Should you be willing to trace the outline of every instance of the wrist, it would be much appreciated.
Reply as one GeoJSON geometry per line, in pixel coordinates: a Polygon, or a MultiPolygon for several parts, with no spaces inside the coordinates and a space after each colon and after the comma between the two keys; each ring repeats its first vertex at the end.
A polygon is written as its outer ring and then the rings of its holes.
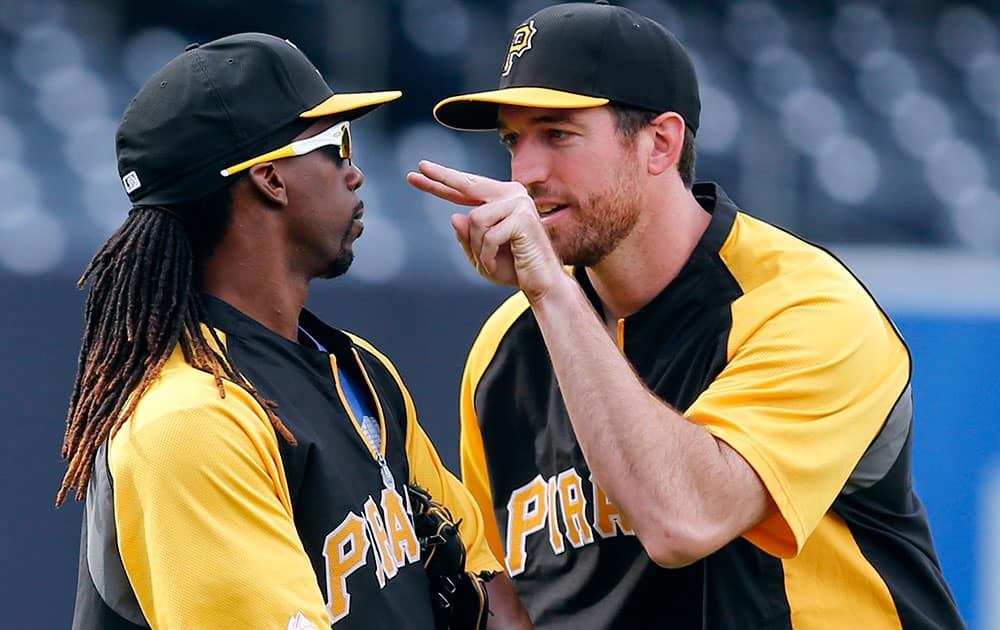
{"type": "Polygon", "coordinates": [[[578,284],[571,274],[566,272],[565,268],[560,267],[558,272],[553,274],[551,281],[546,283],[543,287],[529,293],[525,290],[525,294],[532,309],[539,313],[550,312],[557,313],[568,308],[575,302],[582,299],[586,303],[586,298],[578,284]]]}

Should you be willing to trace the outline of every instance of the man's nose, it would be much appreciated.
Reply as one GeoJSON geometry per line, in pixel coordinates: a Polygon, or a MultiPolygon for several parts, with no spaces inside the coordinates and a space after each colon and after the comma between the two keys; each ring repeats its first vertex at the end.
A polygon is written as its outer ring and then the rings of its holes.
{"type": "Polygon", "coordinates": [[[533,185],[543,183],[547,180],[549,173],[549,161],[545,152],[536,147],[526,144],[522,144],[515,148],[511,158],[511,179],[529,188],[533,185]]]}
{"type": "Polygon", "coordinates": [[[364,182],[365,178],[363,171],[351,161],[348,167],[348,172],[345,179],[350,190],[354,191],[361,187],[364,182]]]}

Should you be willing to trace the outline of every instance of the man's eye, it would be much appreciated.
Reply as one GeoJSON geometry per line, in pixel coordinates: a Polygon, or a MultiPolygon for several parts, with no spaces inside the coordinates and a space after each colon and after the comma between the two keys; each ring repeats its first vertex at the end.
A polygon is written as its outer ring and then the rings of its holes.
{"type": "Polygon", "coordinates": [[[558,129],[549,129],[548,132],[548,136],[553,139],[562,139],[568,136],[568,133],[562,130],[558,129]]]}
{"type": "Polygon", "coordinates": [[[516,142],[517,138],[516,134],[506,134],[500,136],[500,143],[505,146],[509,148],[513,146],[516,142]]]}

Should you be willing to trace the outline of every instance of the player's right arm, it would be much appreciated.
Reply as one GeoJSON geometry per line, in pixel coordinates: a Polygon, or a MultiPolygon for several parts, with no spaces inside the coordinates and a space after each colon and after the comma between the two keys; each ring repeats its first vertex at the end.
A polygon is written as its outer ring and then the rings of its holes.
{"type": "Polygon", "coordinates": [[[487,278],[499,284],[517,286],[528,300],[545,343],[576,438],[593,475],[612,502],[624,513],[652,560],[663,567],[682,567],[710,554],[769,516],[774,509],[763,483],[739,453],[654,395],[636,374],[615,343],[578,283],[564,272],[531,198],[520,183],[504,182],[422,161],[418,173],[409,173],[407,179],[414,187],[455,203],[476,206],[467,214],[451,215],[452,226],[470,262],[487,278]]]}
{"type": "Polygon", "coordinates": [[[122,563],[145,616],[153,628],[286,628],[299,613],[318,630],[331,626],[316,576],[298,538],[275,433],[263,412],[246,392],[227,383],[226,399],[220,399],[218,394],[194,396],[198,403],[187,406],[170,404],[161,412],[155,400],[144,400],[135,415],[113,438],[108,459],[114,490],[114,509],[122,563]]]}

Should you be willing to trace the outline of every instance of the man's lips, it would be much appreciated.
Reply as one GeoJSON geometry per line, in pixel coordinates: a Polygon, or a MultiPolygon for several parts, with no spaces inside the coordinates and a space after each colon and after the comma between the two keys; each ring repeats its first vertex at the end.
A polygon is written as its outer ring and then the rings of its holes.
{"type": "Polygon", "coordinates": [[[362,220],[364,213],[364,206],[363,202],[359,202],[355,208],[351,223],[350,224],[348,230],[353,233],[356,229],[357,233],[354,238],[360,237],[365,228],[365,224],[362,220]]]}

